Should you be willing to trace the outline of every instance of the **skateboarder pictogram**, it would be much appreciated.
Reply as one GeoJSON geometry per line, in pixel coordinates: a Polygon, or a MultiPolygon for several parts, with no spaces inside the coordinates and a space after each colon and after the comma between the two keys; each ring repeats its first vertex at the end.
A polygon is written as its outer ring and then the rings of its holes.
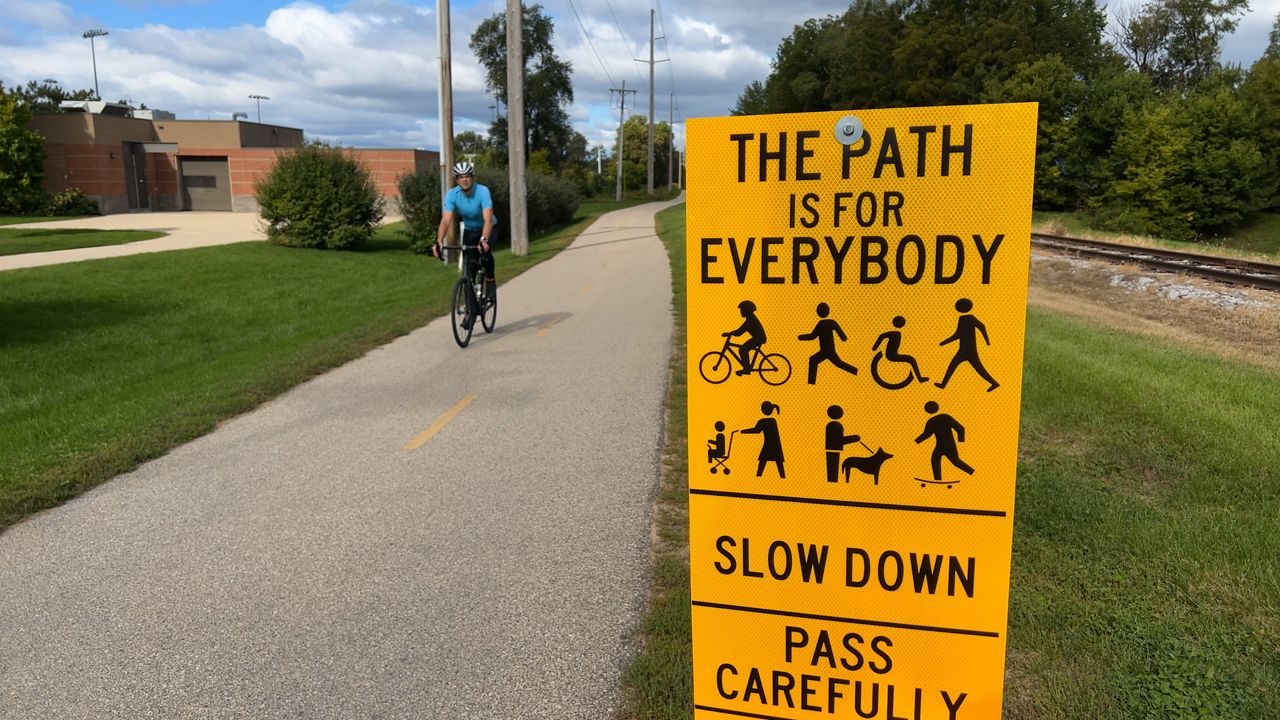
{"type": "Polygon", "coordinates": [[[957,343],[956,353],[950,362],[941,382],[934,384],[940,388],[944,388],[960,365],[968,362],[981,377],[989,382],[988,392],[995,390],[1000,385],[984,368],[979,357],[977,337],[980,332],[985,343],[989,346],[990,342],[985,326],[976,316],[969,314],[973,307],[972,301],[966,298],[962,298],[955,303],[955,309],[961,314],[957,321],[957,327],[953,334],[941,342],[939,346],[944,346],[953,341],[957,343]]]}
{"type": "Polygon", "coordinates": [[[862,441],[859,435],[845,435],[843,425],[840,421],[844,413],[843,407],[836,405],[830,405],[827,411],[830,420],[825,427],[824,442],[826,457],[827,482],[838,482],[839,475],[842,470],[845,482],[849,482],[852,469],[856,469],[873,477],[874,483],[878,485],[880,469],[884,462],[893,457],[881,448],[874,451],[862,441]],[[841,455],[845,446],[855,442],[862,445],[871,455],[861,457],[857,456],[845,458],[841,462],[841,455]]]}
{"type": "Polygon", "coordinates": [[[974,469],[959,458],[957,442],[965,442],[965,428],[949,414],[938,414],[939,404],[930,400],[924,405],[925,412],[932,416],[926,421],[923,432],[914,440],[918,444],[932,436],[936,442],[931,458],[933,480],[917,478],[923,488],[928,484],[945,484],[948,489],[960,481],[943,481],[941,462],[944,458],[957,468],[970,475],[974,474],[974,469]]]}
{"type": "Polygon", "coordinates": [[[891,322],[895,329],[886,331],[879,336],[871,349],[876,352],[871,364],[871,374],[876,383],[886,389],[894,390],[903,388],[914,382],[924,382],[929,379],[922,375],[917,362],[913,356],[901,353],[902,328],[907,324],[903,316],[895,316],[891,322]],[[880,373],[880,360],[908,365],[910,372],[901,380],[886,380],[880,373]],[[879,350],[883,344],[883,351],[879,350]]]}
{"type": "Polygon", "coordinates": [[[815,310],[819,318],[811,332],[797,336],[801,341],[818,340],[819,350],[809,358],[808,375],[808,385],[816,384],[818,367],[824,360],[856,376],[858,369],[842,360],[836,350],[835,339],[837,335],[841,341],[846,341],[847,337],[838,322],[828,317],[830,312],[829,306],[825,302],[819,304],[815,310]]]}

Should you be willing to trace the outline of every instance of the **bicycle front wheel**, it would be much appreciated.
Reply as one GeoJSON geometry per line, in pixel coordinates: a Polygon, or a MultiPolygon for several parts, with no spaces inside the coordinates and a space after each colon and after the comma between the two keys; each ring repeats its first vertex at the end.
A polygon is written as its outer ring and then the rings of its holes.
{"type": "Polygon", "coordinates": [[[459,347],[467,347],[472,334],[472,322],[468,305],[468,295],[473,289],[464,276],[458,280],[454,287],[452,303],[451,318],[452,332],[459,347]]]}
{"type": "Polygon", "coordinates": [[[718,351],[707,352],[699,361],[699,374],[708,382],[714,384],[719,384],[727,380],[732,369],[732,364],[726,353],[718,351]]]}
{"type": "MultiPolygon", "coordinates": [[[[486,333],[491,333],[496,325],[497,301],[497,297],[496,280],[492,288],[492,295],[487,297],[483,297],[481,304],[482,309],[481,316],[481,322],[486,333]]],[[[484,292],[483,288],[486,281],[482,281],[482,297],[484,292]]]]}
{"type": "Polygon", "coordinates": [[[758,372],[762,380],[767,384],[775,386],[781,385],[787,381],[791,374],[791,364],[785,356],[775,353],[765,355],[761,358],[758,372]]]}

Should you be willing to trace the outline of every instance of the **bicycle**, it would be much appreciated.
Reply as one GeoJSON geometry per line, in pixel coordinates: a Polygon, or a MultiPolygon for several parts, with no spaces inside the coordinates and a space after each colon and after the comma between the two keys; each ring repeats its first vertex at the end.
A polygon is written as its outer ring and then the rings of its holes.
{"type": "MultiPolygon", "coordinates": [[[[462,275],[455,284],[452,295],[451,316],[451,325],[454,338],[459,347],[466,347],[471,339],[475,317],[478,316],[486,333],[491,333],[496,325],[497,299],[496,279],[491,293],[486,292],[486,274],[478,259],[471,259],[465,263],[466,267],[462,275]]],[[[463,250],[462,245],[441,246],[447,250],[463,250]]],[[[441,262],[445,260],[444,253],[441,253],[441,262]]]]}
{"type": "Polygon", "coordinates": [[[733,343],[730,337],[726,336],[724,346],[721,350],[709,352],[702,356],[699,363],[699,372],[703,379],[712,384],[719,384],[728,379],[733,368],[733,360],[737,360],[738,364],[748,371],[743,374],[757,373],[766,384],[777,386],[786,382],[790,377],[792,369],[790,362],[785,356],[777,353],[765,353],[762,347],[757,350],[754,363],[744,363],[741,352],[742,344],[733,343]]]}

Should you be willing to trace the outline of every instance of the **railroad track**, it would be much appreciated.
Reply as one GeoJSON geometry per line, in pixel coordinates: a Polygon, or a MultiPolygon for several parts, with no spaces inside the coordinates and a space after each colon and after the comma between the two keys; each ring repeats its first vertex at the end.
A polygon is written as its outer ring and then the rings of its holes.
{"type": "Polygon", "coordinates": [[[1159,249],[1144,248],[1114,243],[1038,233],[1031,233],[1032,245],[1062,250],[1083,256],[1102,258],[1118,262],[1129,262],[1155,269],[1191,274],[1237,285],[1247,285],[1280,292],[1280,265],[1159,249]]]}

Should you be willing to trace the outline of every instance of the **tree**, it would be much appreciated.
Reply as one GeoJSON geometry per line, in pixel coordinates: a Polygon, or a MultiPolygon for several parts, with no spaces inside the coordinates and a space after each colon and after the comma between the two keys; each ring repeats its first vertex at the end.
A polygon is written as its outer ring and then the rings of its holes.
{"type": "MultiPolygon", "coordinates": [[[[522,6],[522,45],[524,68],[524,105],[527,149],[529,153],[544,149],[552,166],[558,169],[566,162],[572,131],[565,106],[573,101],[571,65],[557,56],[553,46],[554,22],[543,13],[541,5],[522,6]]],[[[499,13],[483,21],[471,36],[470,47],[486,70],[486,84],[489,90],[505,102],[508,97],[507,74],[506,15],[499,13]]],[[[505,138],[506,118],[495,121],[490,135],[496,147],[506,148],[505,139],[499,144],[498,131],[501,126],[501,137],[505,138]]]]}
{"type": "Polygon", "coordinates": [[[1184,92],[1193,88],[1219,67],[1221,39],[1236,29],[1239,21],[1234,16],[1248,9],[1248,0],[1150,0],[1139,11],[1125,10],[1113,35],[1119,48],[1140,72],[1150,75],[1161,91],[1184,92]]]}
{"type": "Polygon", "coordinates": [[[56,80],[46,79],[38,83],[34,80],[30,81],[24,86],[15,88],[15,92],[32,113],[47,113],[58,112],[60,103],[65,100],[94,100],[94,94],[92,90],[85,89],[70,91],[63,89],[56,80]]]}
{"type": "Polygon", "coordinates": [[[731,115],[754,115],[768,113],[765,86],[759,80],[751,82],[743,91],[734,106],[730,111],[731,115]]]}
{"type": "MultiPolygon", "coordinates": [[[[1020,65],[1055,54],[1074,74],[1087,75],[1105,60],[1106,52],[1101,36],[1106,17],[1092,0],[856,0],[842,16],[807,20],[780,43],[772,71],[763,84],[765,112],[797,112],[853,108],[972,103],[979,100],[990,83],[1006,80],[1020,65]]],[[[750,86],[739,100],[745,110],[759,111],[759,89],[750,86]]]]}
{"type": "Polygon", "coordinates": [[[0,214],[19,214],[33,210],[43,204],[43,164],[45,155],[42,136],[37,132],[26,128],[31,118],[31,113],[18,92],[6,91],[0,82],[0,214]]]}
{"type": "MultiPolygon", "coordinates": [[[[647,185],[648,129],[647,117],[632,114],[623,125],[623,141],[624,173],[628,165],[633,164],[643,169],[640,185],[647,185]]],[[[665,122],[660,122],[654,126],[654,169],[655,185],[659,184],[658,178],[665,182],[669,160],[669,142],[671,135],[671,127],[665,122]]]]}

